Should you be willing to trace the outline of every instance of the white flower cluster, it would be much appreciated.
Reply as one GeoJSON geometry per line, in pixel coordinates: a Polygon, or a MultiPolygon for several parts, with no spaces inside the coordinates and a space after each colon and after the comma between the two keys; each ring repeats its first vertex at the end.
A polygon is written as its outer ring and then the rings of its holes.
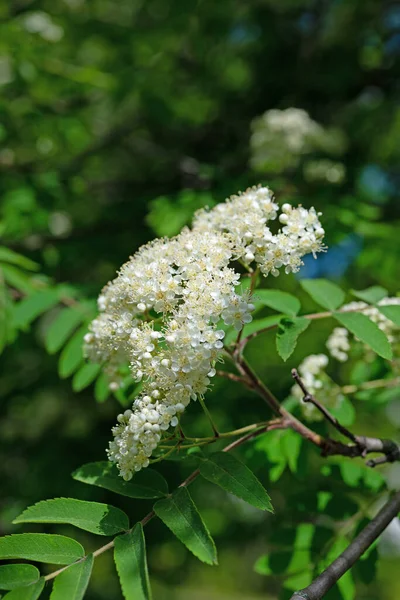
{"type": "Polygon", "coordinates": [[[343,135],[338,129],[327,129],[312,119],[306,111],[298,108],[289,108],[284,110],[273,109],[266,112],[261,116],[255,119],[252,124],[251,148],[252,152],[251,164],[254,169],[264,172],[274,172],[278,173],[290,168],[294,168],[298,166],[301,156],[317,150],[321,150],[329,154],[340,154],[343,150],[345,145],[343,135]]]}
{"type": "Polygon", "coordinates": [[[350,350],[349,335],[348,330],[344,328],[339,327],[334,329],[332,333],[329,337],[326,343],[327,348],[331,356],[337,359],[338,361],[343,362],[347,361],[348,357],[348,351],[350,350]]]}
{"type": "Polygon", "coordinates": [[[90,360],[102,363],[114,389],[121,385],[120,369],[129,363],[134,380],[143,382],[142,392],[134,402],[132,408],[119,416],[108,451],[109,459],[117,464],[123,478],[129,480],[135,472],[148,465],[152,454],[167,429],[177,425],[181,414],[189,403],[205,393],[215,372],[215,363],[220,357],[225,333],[218,325],[220,321],[239,330],[252,319],[249,293],[238,290],[240,275],[232,267],[236,260],[259,268],[264,275],[279,273],[278,269],[284,267],[286,272],[298,270],[303,255],[310,252],[314,254],[322,249],[323,230],[314,209],[294,208],[284,204],[279,220],[285,226],[274,236],[265,223],[278,217],[278,205],[274,203],[269,189],[265,187],[252,188],[209,211],[202,210],[196,214],[192,230],[185,229],[175,238],[157,240],[141,248],[121,269],[116,279],[106,286],[98,300],[100,315],[91,323],[90,332],[85,337],[85,354],[90,360]]]}

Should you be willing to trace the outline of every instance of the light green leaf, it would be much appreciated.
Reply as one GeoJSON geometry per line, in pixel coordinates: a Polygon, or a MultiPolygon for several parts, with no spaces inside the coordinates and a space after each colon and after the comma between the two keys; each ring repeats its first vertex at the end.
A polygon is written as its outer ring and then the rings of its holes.
{"type": "Polygon", "coordinates": [[[369,304],[375,304],[380,300],[388,295],[388,291],[384,288],[380,286],[373,286],[363,290],[351,290],[351,294],[363,301],[369,304]]]}
{"type": "Polygon", "coordinates": [[[287,460],[287,463],[292,473],[297,473],[298,461],[299,457],[302,443],[303,439],[299,434],[289,429],[283,433],[281,440],[281,444],[283,452],[287,460]]]}
{"type": "Polygon", "coordinates": [[[48,329],[46,334],[45,343],[47,351],[52,354],[60,350],[67,340],[72,334],[76,328],[84,319],[84,314],[78,308],[70,307],[61,310],[48,329]]]}
{"type": "Polygon", "coordinates": [[[84,556],[84,549],[79,543],[72,539],[61,535],[36,533],[26,533],[22,534],[16,534],[0,538],[0,559],[22,559],[48,563],[53,564],[69,564],[84,556]]]}
{"type": "Polygon", "coordinates": [[[28,564],[12,564],[8,565],[0,565],[0,589],[8,590],[12,590],[19,587],[28,585],[37,582],[40,577],[40,571],[35,567],[28,564]]]}
{"type": "Polygon", "coordinates": [[[55,578],[51,595],[50,596],[50,600],[82,600],[86,591],[91,575],[93,564],[93,555],[88,555],[85,559],[71,566],[55,578]]]}
{"type": "Polygon", "coordinates": [[[291,356],[296,346],[299,335],[305,331],[310,324],[310,320],[303,317],[296,317],[291,319],[286,318],[281,319],[276,338],[276,344],[277,350],[282,359],[285,361],[291,356]]]}
{"type": "Polygon", "coordinates": [[[72,383],[72,387],[75,392],[81,391],[90,385],[94,380],[100,371],[101,367],[99,364],[89,363],[82,366],[75,374],[72,383]]]}
{"type": "Polygon", "coordinates": [[[31,274],[28,274],[23,271],[15,266],[3,264],[1,265],[1,269],[4,275],[5,280],[9,286],[18,290],[25,294],[30,294],[34,291],[34,286],[32,283],[32,278],[31,274]]]}
{"type": "Polygon", "coordinates": [[[15,524],[24,523],[65,523],[73,525],[79,528],[96,534],[109,536],[128,529],[129,527],[129,520],[126,514],[119,509],[107,504],[78,500],[70,498],[58,498],[42,501],[29,507],[17,518],[13,521],[15,524]]]}
{"type": "Polygon", "coordinates": [[[400,305],[388,305],[382,306],[378,305],[377,307],[382,314],[388,319],[392,321],[396,326],[400,327],[400,305]]]}
{"type": "Polygon", "coordinates": [[[155,503],[154,510],[157,515],[183,544],[198,558],[204,562],[211,565],[217,564],[217,558],[215,545],[206,526],[203,521],[188,491],[185,487],[181,487],[169,497],[155,503]]]}
{"type": "Polygon", "coordinates": [[[364,314],[358,313],[344,313],[334,313],[335,319],[352,333],[365,344],[369,346],[379,355],[388,360],[392,360],[392,350],[389,342],[382,330],[364,314]]]}
{"type": "Polygon", "coordinates": [[[254,294],[254,301],[268,307],[292,317],[297,315],[301,307],[300,301],[294,295],[278,290],[261,289],[254,294]]]}
{"type": "Polygon", "coordinates": [[[38,264],[22,255],[17,253],[10,249],[0,245],[0,262],[9,263],[30,271],[36,271],[40,268],[38,264]]]}
{"type": "Polygon", "coordinates": [[[218,452],[201,461],[199,468],[201,475],[230,493],[244,500],[259,509],[264,510],[273,511],[270,499],[264,487],[263,486],[248,467],[232,455],[225,452],[218,452]]]}
{"type": "Polygon", "coordinates": [[[87,328],[83,327],[74,334],[63,349],[61,353],[58,366],[60,375],[63,379],[73,374],[83,362],[83,338],[87,332],[87,328]]]}
{"type": "Polygon", "coordinates": [[[59,302],[59,291],[52,289],[50,290],[37,291],[23,299],[16,305],[13,316],[13,325],[20,329],[24,329],[37,318],[54,306],[59,302]]]}
{"type": "Polygon", "coordinates": [[[11,591],[4,596],[3,600],[37,600],[39,597],[44,587],[45,579],[41,578],[40,580],[35,583],[30,585],[17,588],[11,591]]]}
{"type": "MultiPolygon", "coordinates": [[[[256,319],[243,327],[242,339],[254,333],[263,329],[272,328],[277,325],[282,317],[282,315],[273,315],[260,319],[256,319]]],[[[230,328],[226,335],[224,339],[224,344],[229,344],[235,340],[238,335],[237,331],[230,328]]]]}
{"type": "Polygon", "coordinates": [[[118,573],[124,598],[127,600],[150,600],[151,594],[147,565],[145,540],[141,523],[137,523],[131,532],[116,537],[114,543],[114,558],[118,573]]]}
{"type": "Polygon", "coordinates": [[[344,291],[338,286],[330,281],[323,279],[305,279],[300,281],[300,283],[303,288],[312,298],[319,305],[331,311],[335,310],[344,303],[345,295],[344,291]]]}
{"type": "Polygon", "coordinates": [[[168,485],[164,478],[155,470],[148,468],[137,473],[133,477],[130,481],[125,481],[119,475],[117,467],[108,461],[100,461],[86,464],[77,469],[72,475],[73,478],[84,483],[104,488],[119,494],[133,498],[151,499],[163,497],[168,494],[168,485]]]}

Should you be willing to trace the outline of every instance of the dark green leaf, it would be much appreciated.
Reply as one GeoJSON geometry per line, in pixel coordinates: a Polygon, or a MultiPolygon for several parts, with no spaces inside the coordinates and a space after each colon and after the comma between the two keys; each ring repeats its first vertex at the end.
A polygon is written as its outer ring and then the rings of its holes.
{"type": "Polygon", "coordinates": [[[100,371],[101,367],[99,364],[89,363],[82,366],[75,374],[72,383],[73,391],[77,392],[81,391],[90,385],[94,380],[100,371]]]}
{"type": "Polygon", "coordinates": [[[45,343],[47,351],[52,354],[60,350],[67,340],[72,334],[76,328],[84,319],[84,315],[78,308],[70,307],[61,310],[50,326],[46,334],[45,343]]]}
{"type": "Polygon", "coordinates": [[[305,331],[310,324],[310,320],[303,317],[297,317],[292,319],[286,318],[281,319],[276,338],[277,351],[285,362],[292,354],[296,346],[299,335],[305,331]]]}
{"type": "Polygon", "coordinates": [[[331,311],[335,310],[344,303],[345,295],[344,291],[337,285],[325,279],[306,279],[300,281],[302,287],[312,298],[319,305],[331,311]]]}
{"type": "Polygon", "coordinates": [[[263,289],[257,291],[254,296],[254,301],[261,304],[292,317],[297,315],[301,307],[300,301],[294,295],[278,290],[271,290],[263,289]]]}
{"type": "Polygon", "coordinates": [[[379,305],[377,307],[382,314],[388,319],[392,321],[396,326],[400,327],[400,305],[387,305],[383,306],[379,305]]]}
{"type": "Polygon", "coordinates": [[[260,509],[271,511],[273,510],[269,496],[263,486],[248,467],[232,455],[225,452],[217,452],[201,462],[199,467],[201,475],[210,481],[218,485],[232,494],[244,500],[250,504],[260,509]]]}
{"type": "Polygon", "coordinates": [[[188,491],[185,487],[181,487],[171,496],[165,499],[157,501],[154,506],[154,510],[157,515],[186,547],[198,558],[204,562],[211,565],[217,564],[217,558],[215,546],[207,528],[202,519],[188,491]]]}
{"type": "Polygon", "coordinates": [[[13,325],[18,328],[23,329],[25,328],[37,318],[54,306],[59,302],[59,295],[58,290],[46,290],[35,292],[31,295],[21,300],[15,307],[13,318],[13,325]]]}
{"type": "Polygon", "coordinates": [[[96,534],[103,535],[113,535],[129,528],[129,521],[127,515],[119,509],[107,504],[78,500],[70,498],[59,498],[42,501],[29,507],[17,518],[12,522],[17,523],[66,523],[96,534]]]}
{"type": "Polygon", "coordinates": [[[86,591],[91,575],[93,564],[93,555],[88,555],[84,560],[72,565],[55,578],[51,595],[49,600],[82,600],[86,591]]]}
{"type": "Polygon", "coordinates": [[[22,534],[16,534],[0,538],[0,559],[22,559],[48,563],[53,564],[69,564],[84,556],[84,549],[79,543],[72,539],[61,535],[36,533],[26,533],[22,534]]]}
{"type": "Polygon", "coordinates": [[[119,475],[117,467],[108,461],[100,461],[86,464],[77,469],[72,475],[73,478],[84,483],[101,487],[122,495],[134,498],[150,499],[164,497],[168,492],[168,486],[166,481],[157,471],[148,468],[137,473],[133,477],[130,481],[125,481],[119,475]]]}
{"type": "Polygon", "coordinates": [[[8,590],[12,590],[19,587],[28,585],[36,582],[40,579],[40,574],[37,568],[28,564],[12,564],[8,565],[0,565],[0,589],[8,590]]]}
{"type": "Polygon", "coordinates": [[[388,295],[388,291],[384,288],[380,286],[373,286],[363,290],[359,291],[355,290],[351,290],[352,295],[369,304],[375,304],[380,300],[388,295]]]}
{"type": "Polygon", "coordinates": [[[37,600],[39,597],[44,587],[45,582],[44,578],[42,578],[35,583],[30,585],[17,588],[7,593],[3,600],[37,600]]]}
{"type": "Polygon", "coordinates": [[[389,342],[382,330],[364,314],[358,313],[342,312],[344,313],[333,313],[336,320],[345,327],[359,339],[364,343],[369,346],[379,355],[386,359],[391,360],[392,358],[392,350],[389,342]]]}
{"type": "Polygon", "coordinates": [[[88,330],[84,326],[75,333],[62,350],[59,361],[59,373],[62,378],[65,378],[73,374],[83,362],[83,339],[88,330]]]}
{"type": "Polygon", "coordinates": [[[127,600],[149,600],[151,597],[151,593],[147,565],[145,540],[141,523],[135,525],[132,531],[124,535],[117,536],[114,543],[115,547],[114,553],[114,557],[124,597],[127,600]]]}

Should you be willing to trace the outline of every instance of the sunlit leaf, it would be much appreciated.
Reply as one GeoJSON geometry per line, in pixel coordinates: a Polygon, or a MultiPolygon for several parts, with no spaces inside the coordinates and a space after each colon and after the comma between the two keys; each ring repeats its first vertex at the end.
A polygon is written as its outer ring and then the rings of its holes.
{"type": "Polygon", "coordinates": [[[127,515],[119,509],[107,504],[85,501],[69,498],[56,498],[58,499],[45,500],[29,507],[17,518],[13,522],[17,524],[22,523],[66,523],[96,534],[103,535],[113,535],[129,528],[129,521],[127,515]]]}
{"type": "Polygon", "coordinates": [[[341,313],[334,313],[335,319],[357,337],[360,341],[369,346],[379,355],[388,360],[392,360],[392,350],[389,342],[386,336],[382,330],[364,314],[353,312],[343,312],[341,313]]]}
{"type": "Polygon", "coordinates": [[[292,317],[297,315],[301,307],[301,303],[296,297],[289,293],[278,290],[261,289],[256,291],[254,295],[254,301],[255,301],[271,308],[279,312],[292,317]]]}
{"type": "Polygon", "coordinates": [[[46,333],[45,342],[47,351],[52,354],[60,350],[67,340],[72,334],[76,328],[84,319],[84,314],[78,309],[73,307],[69,307],[60,311],[60,312],[51,324],[46,333]]]}
{"type": "Polygon", "coordinates": [[[83,327],[76,332],[71,338],[63,349],[60,356],[58,367],[60,376],[64,378],[73,374],[83,362],[83,338],[87,332],[87,328],[83,327]]]}
{"type": "Polygon", "coordinates": [[[99,364],[89,363],[84,365],[76,372],[72,381],[72,387],[75,392],[81,391],[87,387],[93,382],[100,371],[101,367],[99,364]]]}
{"type": "Polygon", "coordinates": [[[38,581],[30,585],[17,588],[11,591],[5,595],[3,600],[37,600],[41,594],[46,580],[42,578],[38,581]]]}
{"type": "Polygon", "coordinates": [[[72,539],[61,535],[36,533],[26,533],[22,534],[16,534],[0,538],[0,559],[22,559],[48,563],[53,564],[69,564],[84,556],[84,549],[79,543],[72,539]]]}
{"type": "Polygon", "coordinates": [[[331,311],[335,310],[344,303],[345,295],[344,291],[338,286],[330,281],[323,279],[305,279],[300,281],[300,283],[303,288],[312,298],[319,305],[331,311]]]}
{"type": "Polygon", "coordinates": [[[380,300],[388,295],[388,291],[384,288],[380,286],[373,286],[363,290],[351,290],[352,295],[369,304],[375,304],[380,300]]]}

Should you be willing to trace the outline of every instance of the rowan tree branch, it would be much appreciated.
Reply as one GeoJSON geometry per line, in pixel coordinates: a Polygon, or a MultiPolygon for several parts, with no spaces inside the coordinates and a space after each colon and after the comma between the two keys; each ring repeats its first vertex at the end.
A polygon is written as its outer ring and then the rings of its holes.
{"type": "Polygon", "coordinates": [[[400,460],[400,445],[392,440],[355,435],[341,424],[309,391],[298,373],[297,369],[292,369],[292,376],[301,389],[304,395],[303,401],[312,403],[323,415],[330,424],[339,432],[354,443],[351,445],[347,445],[328,438],[323,453],[324,456],[337,455],[337,454],[347,456],[352,458],[356,457],[360,457],[364,458],[368,453],[380,453],[384,455],[374,459],[367,460],[366,464],[371,467],[388,462],[395,462],[400,460]]]}
{"type": "Polygon", "coordinates": [[[385,504],[375,517],[350,544],[342,554],[337,558],[307,587],[294,593],[290,600],[321,600],[325,595],[337,582],[355,563],[362,555],[381,534],[400,511],[400,492],[397,492],[395,496],[385,504]]]}

